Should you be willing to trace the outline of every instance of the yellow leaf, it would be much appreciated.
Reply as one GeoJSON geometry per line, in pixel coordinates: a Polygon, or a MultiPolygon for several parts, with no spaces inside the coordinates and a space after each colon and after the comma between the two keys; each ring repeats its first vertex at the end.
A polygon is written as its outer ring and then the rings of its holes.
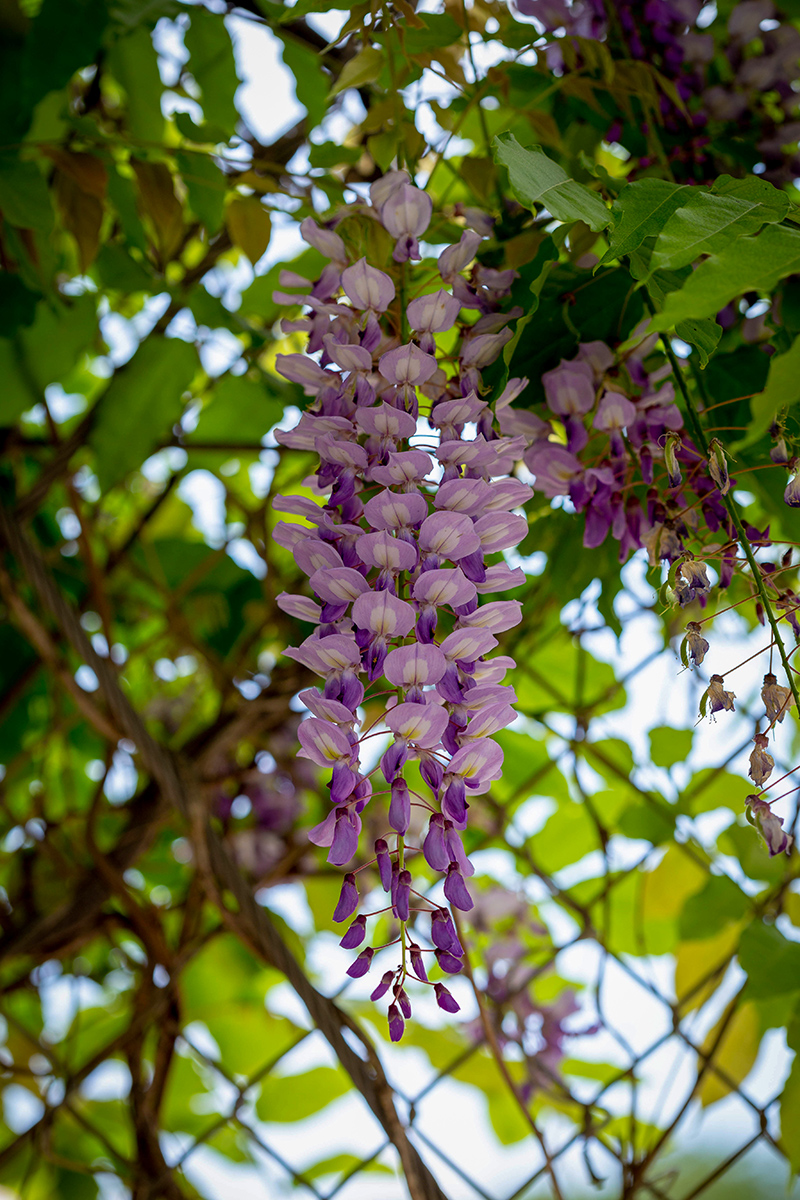
{"type": "Polygon", "coordinates": [[[707,881],[708,874],[682,846],[672,845],[655,870],[643,876],[642,891],[643,921],[672,919],[680,915],[687,898],[700,890],[707,881]]]}
{"type": "MultiPolygon", "coordinates": [[[[709,1064],[698,1092],[698,1097],[705,1108],[730,1094],[733,1086],[740,1084],[750,1072],[757,1057],[761,1039],[761,1026],[755,1002],[747,1002],[739,1007],[730,1020],[709,1064]],[[715,1065],[724,1073],[724,1079],[714,1070],[715,1065]]],[[[708,1035],[702,1047],[704,1053],[710,1053],[717,1040],[719,1030],[728,1015],[727,1011],[708,1035]]]]}
{"type": "Polygon", "coordinates": [[[229,235],[233,243],[240,248],[255,266],[268,247],[271,233],[270,215],[256,196],[236,196],[229,203],[226,209],[225,220],[229,235]]]}
{"type": "Polygon", "coordinates": [[[718,969],[727,964],[737,948],[741,932],[741,923],[728,924],[722,931],[710,938],[683,942],[676,951],[675,991],[683,1013],[687,1013],[702,1006],[717,988],[724,972],[720,972],[707,982],[703,982],[718,969]]]}
{"type": "Polygon", "coordinates": [[[96,195],[91,194],[81,188],[73,175],[59,170],[54,173],[54,191],[56,202],[63,226],[74,238],[77,244],[80,273],[85,273],[95,258],[98,251],[103,214],[103,205],[96,195]]]}
{"type": "Polygon", "coordinates": [[[329,96],[333,96],[350,87],[359,87],[376,80],[380,74],[383,67],[384,58],[380,50],[374,47],[367,47],[346,63],[331,91],[329,96]]]}
{"type": "Polygon", "coordinates": [[[71,176],[82,191],[102,201],[106,194],[108,178],[106,167],[98,157],[90,154],[69,152],[57,147],[44,147],[43,152],[53,161],[61,172],[71,176]]]}
{"type": "Polygon", "coordinates": [[[183,239],[184,227],[182,207],[175,194],[172,175],[165,164],[132,159],[131,164],[136,177],[142,209],[151,220],[154,227],[156,241],[163,265],[172,259],[179,249],[183,239]]]}

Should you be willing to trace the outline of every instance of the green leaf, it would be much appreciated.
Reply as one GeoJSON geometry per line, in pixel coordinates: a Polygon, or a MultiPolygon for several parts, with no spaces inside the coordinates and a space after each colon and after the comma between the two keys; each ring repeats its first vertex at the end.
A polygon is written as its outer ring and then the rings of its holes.
{"type": "Polygon", "coordinates": [[[109,20],[109,6],[102,0],[44,0],[27,39],[22,67],[23,106],[29,106],[29,111],[49,92],[64,87],[78,69],[88,66],[94,61],[100,46],[101,35],[109,20]]]}
{"type": "Polygon", "coordinates": [[[144,26],[139,26],[129,35],[116,41],[109,55],[109,65],[113,75],[122,86],[127,96],[127,126],[130,134],[134,139],[146,143],[161,143],[164,136],[164,118],[160,104],[163,87],[158,68],[158,61],[149,30],[144,26]]]}
{"type": "Polygon", "coordinates": [[[227,190],[224,176],[210,155],[197,151],[177,151],[175,155],[181,175],[187,189],[190,208],[203,224],[210,235],[215,234],[221,228],[227,190]]]}
{"type": "Polygon", "coordinates": [[[744,932],[741,939],[738,956],[741,967],[748,974],[747,995],[754,998],[768,998],[772,995],[800,991],[800,944],[788,940],[773,926],[769,926],[756,919],[744,932]]]}
{"type": "Polygon", "coordinates": [[[284,63],[293,75],[297,100],[306,108],[309,128],[319,125],[326,113],[328,94],[330,87],[330,76],[323,71],[321,58],[314,50],[288,35],[282,36],[283,46],[282,55],[284,63]]]}
{"type": "Polygon", "coordinates": [[[681,938],[685,940],[700,940],[714,936],[731,923],[739,921],[751,908],[751,900],[728,876],[715,876],[711,875],[699,891],[689,897],[681,912],[679,927],[681,938]]]}
{"type": "Polygon", "coordinates": [[[262,1004],[231,1001],[223,1006],[214,1005],[215,1011],[201,1011],[200,1015],[220,1049],[222,1066],[229,1073],[251,1076],[292,1046],[302,1032],[288,1020],[268,1013],[262,1004]]]}
{"type": "Polygon", "coordinates": [[[800,271],[800,232],[772,224],[756,236],[741,238],[705,261],[693,272],[681,289],[668,295],[662,313],[653,318],[652,330],[666,331],[681,321],[713,316],[731,300],[747,291],[769,293],[782,278],[800,271]]]}
{"type": "Polygon", "coordinates": [[[401,22],[402,40],[405,53],[412,58],[417,55],[424,54],[435,49],[449,46],[459,41],[463,35],[463,30],[454,18],[446,13],[420,13],[421,27],[416,29],[401,22]]]}
{"type": "Polygon", "coordinates": [[[754,177],[737,181],[723,175],[711,192],[694,189],[682,205],[667,220],[657,238],[651,261],[651,269],[676,268],[690,264],[700,255],[718,253],[734,240],[756,232],[765,224],[783,220],[789,208],[789,198],[767,182],[754,177]]]}
{"type": "Polygon", "coordinates": [[[206,121],[219,125],[231,136],[239,117],[233,98],[239,84],[231,41],[222,17],[198,6],[191,9],[191,25],[185,35],[185,44],[190,56],[187,66],[200,87],[202,94],[201,102],[206,121]]]}
{"type": "Polygon", "coordinates": [[[258,444],[271,427],[281,418],[284,406],[280,394],[271,390],[265,380],[227,374],[221,378],[214,388],[211,403],[201,412],[196,429],[187,439],[187,445],[196,442],[251,442],[258,444]]]}
{"type": "Polygon", "coordinates": [[[611,222],[611,214],[601,199],[587,188],[571,179],[561,167],[537,148],[529,149],[523,148],[511,133],[505,132],[494,138],[492,143],[495,161],[508,169],[512,189],[519,202],[534,211],[537,203],[543,205],[556,219],[564,221],[582,220],[594,231],[602,230],[611,222]]]}
{"type": "Polygon", "coordinates": [[[190,383],[198,365],[195,347],[180,340],[151,336],[140,347],[130,362],[117,371],[97,405],[89,442],[97,457],[96,470],[101,488],[105,491],[118,483],[154,451],[179,418],[184,406],[183,393],[190,383]]]}
{"type": "Polygon", "coordinates": [[[96,301],[90,294],[83,294],[64,304],[53,304],[43,301],[37,306],[36,318],[32,326],[18,330],[18,343],[24,355],[25,369],[32,382],[42,390],[48,385],[61,379],[74,367],[81,354],[89,345],[97,330],[96,301]]]}
{"type": "Polygon", "coordinates": [[[626,185],[612,205],[612,214],[616,224],[608,239],[610,247],[600,264],[633,253],[650,237],[658,234],[670,217],[694,190],[688,186],[674,184],[664,180],[652,178],[636,181],[626,185]]]}
{"type": "Polygon", "coordinates": [[[5,219],[15,227],[47,232],[52,228],[54,216],[50,196],[44,176],[33,162],[23,162],[3,156],[0,160],[0,209],[5,219]]]}
{"type": "Polygon", "coordinates": [[[319,1111],[348,1091],[349,1083],[341,1068],[319,1067],[302,1074],[291,1076],[269,1076],[263,1081],[261,1095],[256,1104],[256,1110],[260,1119],[267,1122],[288,1123],[302,1120],[319,1111]]]}
{"type": "Polygon", "coordinates": [[[367,47],[347,62],[329,93],[330,98],[351,87],[360,87],[377,79],[383,69],[384,57],[381,51],[374,47],[367,47]]]}
{"type": "Polygon", "coordinates": [[[751,399],[752,422],[746,436],[740,444],[745,447],[753,444],[767,431],[780,409],[795,405],[800,399],[800,336],[797,336],[786,353],[772,356],[769,361],[769,369],[765,389],[751,399]]]}
{"type": "Polygon", "coordinates": [[[796,1054],[790,1073],[780,1097],[781,1147],[795,1173],[800,1172],[800,1054],[796,1054]]]}
{"type": "Polygon", "coordinates": [[[694,731],[674,729],[667,727],[657,727],[650,731],[649,736],[651,751],[651,761],[657,766],[671,768],[678,763],[684,763],[691,752],[694,731]]]}

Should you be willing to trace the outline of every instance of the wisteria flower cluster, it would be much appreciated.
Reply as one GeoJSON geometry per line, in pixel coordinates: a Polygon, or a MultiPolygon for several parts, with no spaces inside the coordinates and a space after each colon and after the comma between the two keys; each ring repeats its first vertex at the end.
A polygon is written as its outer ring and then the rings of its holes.
{"type": "MultiPolygon", "coordinates": [[[[520,603],[493,597],[524,582],[524,572],[508,567],[501,554],[524,539],[528,521],[516,510],[531,497],[530,488],[511,475],[527,444],[508,405],[526,382],[513,380],[497,403],[497,418],[482,396],[481,369],[496,358],[512,334],[500,305],[509,292],[515,273],[472,266],[483,235],[469,228],[438,256],[435,279],[423,275],[418,293],[408,296],[411,268],[431,218],[431,201],[401,170],[371,186],[371,204],[354,211],[363,223],[378,222],[394,241],[390,274],[351,252],[338,230],[303,221],[302,235],[331,261],[314,284],[285,272],[282,285],[305,288],[303,293],[277,293],[278,302],[308,307],[308,315],[284,323],[285,331],[308,333],[307,352],[278,356],[281,375],[302,385],[311,402],[295,428],[278,436],[283,445],[319,456],[309,495],[283,496],[275,508],[305,522],[280,522],[273,533],[307,575],[313,596],[281,594],[277,601],[286,613],[315,627],[302,644],[285,651],[324,681],[299,696],[311,714],[298,726],[302,755],[331,771],[329,815],[309,834],[335,867],[349,867],[358,853],[364,808],[380,794],[389,798],[384,834],[368,849],[366,862],[345,874],[334,920],[351,922],[340,943],[353,951],[365,943],[370,913],[359,912],[358,872],[374,864],[394,921],[402,960],[379,981],[372,998],[391,993],[388,1014],[391,1038],[399,1039],[412,1008],[404,985],[408,977],[427,983],[426,954],[447,974],[462,971],[464,953],[449,906],[467,912],[474,905],[465,880],[474,872],[462,844],[472,798],[483,794],[500,775],[504,753],[493,736],[515,719],[513,689],[501,682],[513,661],[494,652],[500,635],[520,622],[520,603]],[[443,903],[429,899],[415,884],[413,869],[420,856],[443,883],[443,903]],[[382,697],[380,721],[365,727],[363,705],[382,697]],[[369,766],[370,739],[382,735],[385,744],[377,766],[369,766]]],[[[367,974],[376,948],[367,944],[347,971],[353,978],[367,974]]],[[[440,1007],[454,1013],[458,1004],[443,983],[432,984],[440,1007]]]]}

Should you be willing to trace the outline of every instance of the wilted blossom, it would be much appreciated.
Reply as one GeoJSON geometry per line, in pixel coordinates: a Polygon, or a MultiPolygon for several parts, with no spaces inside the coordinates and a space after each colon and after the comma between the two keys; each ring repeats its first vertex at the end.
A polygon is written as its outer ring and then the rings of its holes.
{"type": "Polygon", "coordinates": [[[709,648],[709,643],[702,635],[700,625],[696,622],[688,622],[684,644],[690,660],[688,664],[684,658],[685,665],[697,666],[701,665],[709,648]]]}
{"type": "Polygon", "coordinates": [[[767,847],[771,857],[781,853],[788,852],[794,839],[783,830],[783,819],[773,813],[768,802],[756,794],[746,797],[746,810],[748,819],[759,831],[767,847]]]}
{"type": "Polygon", "coordinates": [[[794,474],[787,484],[784,493],[784,500],[787,505],[794,507],[800,507],[800,460],[793,458],[789,464],[789,468],[794,474]]]}
{"type": "Polygon", "coordinates": [[[770,672],[764,675],[761,697],[766,707],[767,716],[771,723],[782,722],[788,710],[795,702],[790,688],[778,684],[776,676],[770,672]]]}
{"type": "MultiPolygon", "coordinates": [[[[302,385],[312,400],[295,428],[276,436],[287,447],[317,452],[319,460],[311,494],[277,497],[275,507],[293,518],[273,531],[307,576],[312,596],[280,596],[282,610],[314,627],[310,636],[285,652],[318,675],[321,684],[300,694],[311,715],[299,724],[300,755],[329,772],[330,810],[309,836],[335,866],[349,868],[360,851],[373,862],[398,927],[408,927],[406,959],[381,979],[372,998],[389,994],[389,1035],[397,1041],[411,1012],[405,979],[428,983],[425,956],[450,975],[462,971],[464,952],[447,905],[467,912],[474,905],[467,881],[473,872],[462,842],[474,798],[484,794],[501,773],[503,752],[493,737],[516,717],[501,679],[512,660],[490,656],[502,633],[520,622],[520,604],[496,598],[525,579],[502,561],[502,553],[524,539],[528,522],[515,511],[530,498],[531,489],[510,475],[526,448],[525,434],[502,432],[484,398],[480,370],[499,356],[511,333],[500,307],[516,274],[472,265],[483,236],[468,230],[439,256],[440,287],[409,301],[405,314],[408,337],[398,337],[400,274],[420,252],[418,241],[431,219],[431,200],[399,170],[373,184],[368,219],[378,220],[395,240],[394,265],[386,272],[362,258],[351,264],[337,233],[304,223],[305,238],[334,259],[322,287],[278,300],[308,305],[309,351],[322,350],[319,362],[305,354],[278,355],[277,370],[302,385]],[[361,846],[362,813],[384,787],[389,795],[383,833],[371,850],[361,846]],[[423,860],[442,879],[444,903],[435,905],[414,891],[414,862],[423,860]],[[385,742],[376,771],[364,770],[361,741],[382,731],[385,742]],[[361,703],[388,692],[381,724],[364,730],[361,703]],[[437,358],[436,336],[459,326],[460,350],[437,358]],[[418,763],[425,794],[412,790],[405,773],[407,764],[418,763]],[[462,307],[479,311],[478,322],[459,324],[462,307]],[[463,437],[466,426],[477,427],[477,436],[463,437]]],[[[358,869],[346,872],[333,919],[349,923],[340,944],[356,950],[365,939],[369,914],[359,911],[358,869]]],[[[367,945],[347,970],[354,979],[367,973],[375,950],[367,945]]],[[[504,421],[514,421],[507,407],[528,381],[511,380],[502,399],[504,421]]],[[[436,983],[436,1001],[448,1013],[459,1007],[446,988],[436,983]]]]}
{"type": "Polygon", "coordinates": [[[735,711],[734,699],[735,693],[723,689],[723,677],[717,674],[710,676],[709,686],[706,694],[711,716],[720,711],[735,711]]]}
{"type": "Polygon", "coordinates": [[[768,739],[766,735],[757,733],[754,739],[754,748],[750,755],[750,768],[748,773],[758,787],[765,783],[774,768],[774,758],[767,752],[768,739]]]}

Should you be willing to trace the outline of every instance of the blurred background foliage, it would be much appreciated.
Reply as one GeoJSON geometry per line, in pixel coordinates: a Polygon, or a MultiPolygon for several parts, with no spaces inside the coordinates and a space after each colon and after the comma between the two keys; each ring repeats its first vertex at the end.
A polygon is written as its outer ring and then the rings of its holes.
{"type": "MultiPolygon", "coordinates": [[[[542,147],[573,177],[612,198],[625,178],[744,172],[761,162],[765,123],[781,124],[768,88],[748,92],[748,120],[717,117],[710,166],[662,118],[676,88],[654,59],[631,59],[609,40],[552,36],[499,0],[338,4],[333,27],[325,0],[193,4],[170,0],[3,0],[0,4],[0,474],[6,547],[0,582],[6,620],[0,633],[0,980],[2,987],[0,1182],[10,1197],[232,1196],[261,1177],[267,1195],[403,1196],[401,1135],[384,1134],[256,935],[258,923],[204,850],[204,821],[272,930],[323,994],[344,977],[329,915],[341,882],[304,836],[326,809],[318,773],[295,754],[302,670],[279,655],[294,633],[274,597],[304,585],[290,554],[272,540],[272,495],[300,490],[311,457],[279,453],[269,431],[306,403],[301,389],[274,373],[275,352],[302,346],[280,332],[273,294],[281,267],[314,278],[322,262],[293,232],[302,218],[342,206],[393,165],[408,165],[435,198],[431,245],[458,236],[466,208],[486,209],[498,219],[481,261],[518,270],[514,300],[533,313],[509,368],[532,379],[526,402],[540,402],[540,375],[591,339],[620,344],[643,318],[642,294],[617,260],[593,273],[606,237],[574,223],[545,279],[553,222],[516,202],[489,146],[498,131],[542,147]],[[306,115],[263,142],[244,98],[243,44],[267,35],[306,115]],[[282,1142],[287,1127],[329,1111],[342,1144],[329,1151],[327,1137],[282,1142]],[[185,804],[166,792],[157,762],[182,763],[185,804]],[[122,695],[166,760],[145,752],[115,694],[122,695]]],[[[414,1051],[389,1052],[383,1027],[356,987],[343,994],[340,1009],[380,1047],[404,1122],[450,1197],[550,1195],[532,1121],[555,1131],[567,1172],[566,1196],[771,1196],[799,1161],[800,1075],[786,1073],[800,1038],[800,907],[795,858],[770,859],[742,816],[748,723],[693,731],[698,686],[679,678],[674,649],[686,619],[659,606],[660,575],[637,561],[622,573],[613,545],[586,552],[575,516],[537,495],[522,553],[525,621],[512,644],[523,726],[502,736],[507,765],[469,832],[478,865],[476,915],[468,934],[475,981],[506,1059],[500,1071],[464,981],[465,1022],[445,1024],[423,1006],[406,1037],[414,1051]],[[674,1140],[681,1119],[712,1118],[717,1105],[726,1115],[699,1152],[674,1140]],[[478,1102],[484,1123],[481,1164],[473,1166],[459,1112],[478,1102]],[[625,1033],[637,996],[661,1015],[643,1041],[625,1033]],[[638,1089],[654,1079],[682,1095],[640,1106],[638,1089]],[[746,1082],[759,1061],[769,1078],[750,1094],[746,1082]],[[760,1141],[768,1158],[752,1169],[744,1152],[760,1141]]],[[[705,371],[702,385],[741,435],[776,349],[784,352],[800,329],[798,277],[790,274],[768,295],[742,295],[705,371]]],[[[748,520],[782,543],[798,536],[779,473],[758,471],[773,444],[764,428],[735,450],[748,520]]],[[[719,82],[735,90],[725,49],[733,4],[719,4],[705,25],[719,82]]],[[[719,627],[735,655],[757,621],[748,605],[719,627]]],[[[774,752],[788,771],[800,750],[792,716],[774,752]]],[[[791,188],[793,158],[782,150],[768,166],[774,183],[791,188]]],[[[791,30],[800,10],[786,2],[778,18],[791,30]]],[[[740,581],[725,604],[749,595],[740,581]]]]}

